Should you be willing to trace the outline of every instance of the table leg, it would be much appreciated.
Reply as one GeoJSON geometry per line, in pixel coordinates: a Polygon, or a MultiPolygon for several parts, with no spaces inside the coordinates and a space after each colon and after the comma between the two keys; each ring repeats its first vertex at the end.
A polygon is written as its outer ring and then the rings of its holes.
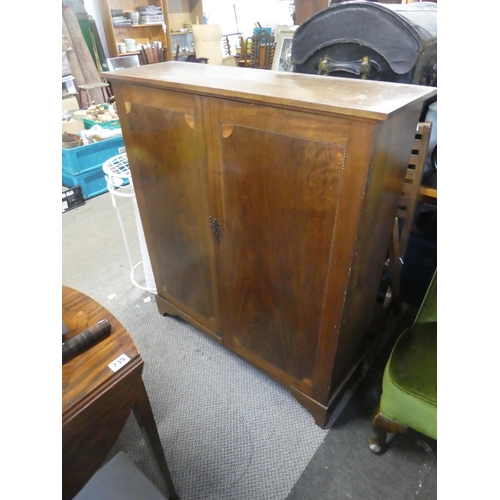
{"type": "Polygon", "coordinates": [[[174,500],[180,499],[177,494],[169,471],[166,459],[159,435],[149,399],[142,378],[141,380],[133,409],[134,415],[149,449],[153,456],[162,476],[169,493],[169,499],[174,500]]]}

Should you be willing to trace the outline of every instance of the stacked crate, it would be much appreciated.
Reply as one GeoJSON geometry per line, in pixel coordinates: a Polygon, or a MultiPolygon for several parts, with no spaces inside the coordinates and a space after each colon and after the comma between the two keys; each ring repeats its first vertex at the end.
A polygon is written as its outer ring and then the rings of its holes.
{"type": "Polygon", "coordinates": [[[78,185],[81,186],[84,199],[88,199],[108,191],[104,173],[102,167],[105,161],[114,156],[125,152],[123,138],[121,135],[90,144],[68,149],[62,148],[62,184],[67,187],[71,188],[78,185]]]}

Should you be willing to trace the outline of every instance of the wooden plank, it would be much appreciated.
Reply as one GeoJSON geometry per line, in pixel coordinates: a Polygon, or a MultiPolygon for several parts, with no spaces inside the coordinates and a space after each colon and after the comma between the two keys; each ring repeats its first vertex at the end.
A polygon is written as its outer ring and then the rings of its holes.
{"type": "Polygon", "coordinates": [[[437,189],[425,186],[420,186],[418,196],[418,202],[425,203],[433,206],[437,206],[437,189]]]}
{"type": "Polygon", "coordinates": [[[421,186],[419,190],[419,194],[425,196],[436,199],[437,201],[437,189],[425,186],[421,186]]]}

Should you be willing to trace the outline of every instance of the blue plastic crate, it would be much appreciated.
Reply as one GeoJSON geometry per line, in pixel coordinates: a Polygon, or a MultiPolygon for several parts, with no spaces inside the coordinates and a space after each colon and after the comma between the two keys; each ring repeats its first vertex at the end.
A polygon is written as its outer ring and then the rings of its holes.
{"type": "Polygon", "coordinates": [[[125,152],[123,137],[121,135],[116,137],[70,149],[62,148],[62,167],[63,175],[76,176],[93,171],[97,167],[101,168],[105,161],[112,157],[121,153],[125,152]]]}
{"type": "Polygon", "coordinates": [[[62,176],[62,184],[67,187],[71,188],[79,185],[82,191],[83,197],[86,200],[95,196],[99,195],[108,191],[107,185],[104,172],[101,166],[98,166],[93,169],[89,170],[82,174],[78,175],[74,175],[63,171],[62,176]]]}

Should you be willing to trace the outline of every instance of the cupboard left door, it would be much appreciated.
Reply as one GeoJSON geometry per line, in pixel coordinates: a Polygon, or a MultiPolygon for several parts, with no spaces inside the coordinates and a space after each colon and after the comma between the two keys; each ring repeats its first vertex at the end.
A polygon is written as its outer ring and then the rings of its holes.
{"type": "Polygon", "coordinates": [[[209,178],[207,168],[207,147],[202,125],[201,103],[198,97],[180,92],[117,83],[113,86],[136,196],[152,266],[160,302],[165,301],[166,311],[159,306],[160,312],[177,313],[176,309],[168,310],[169,304],[180,311],[182,316],[218,336],[218,309],[214,241],[210,219],[211,209],[209,178]]]}

